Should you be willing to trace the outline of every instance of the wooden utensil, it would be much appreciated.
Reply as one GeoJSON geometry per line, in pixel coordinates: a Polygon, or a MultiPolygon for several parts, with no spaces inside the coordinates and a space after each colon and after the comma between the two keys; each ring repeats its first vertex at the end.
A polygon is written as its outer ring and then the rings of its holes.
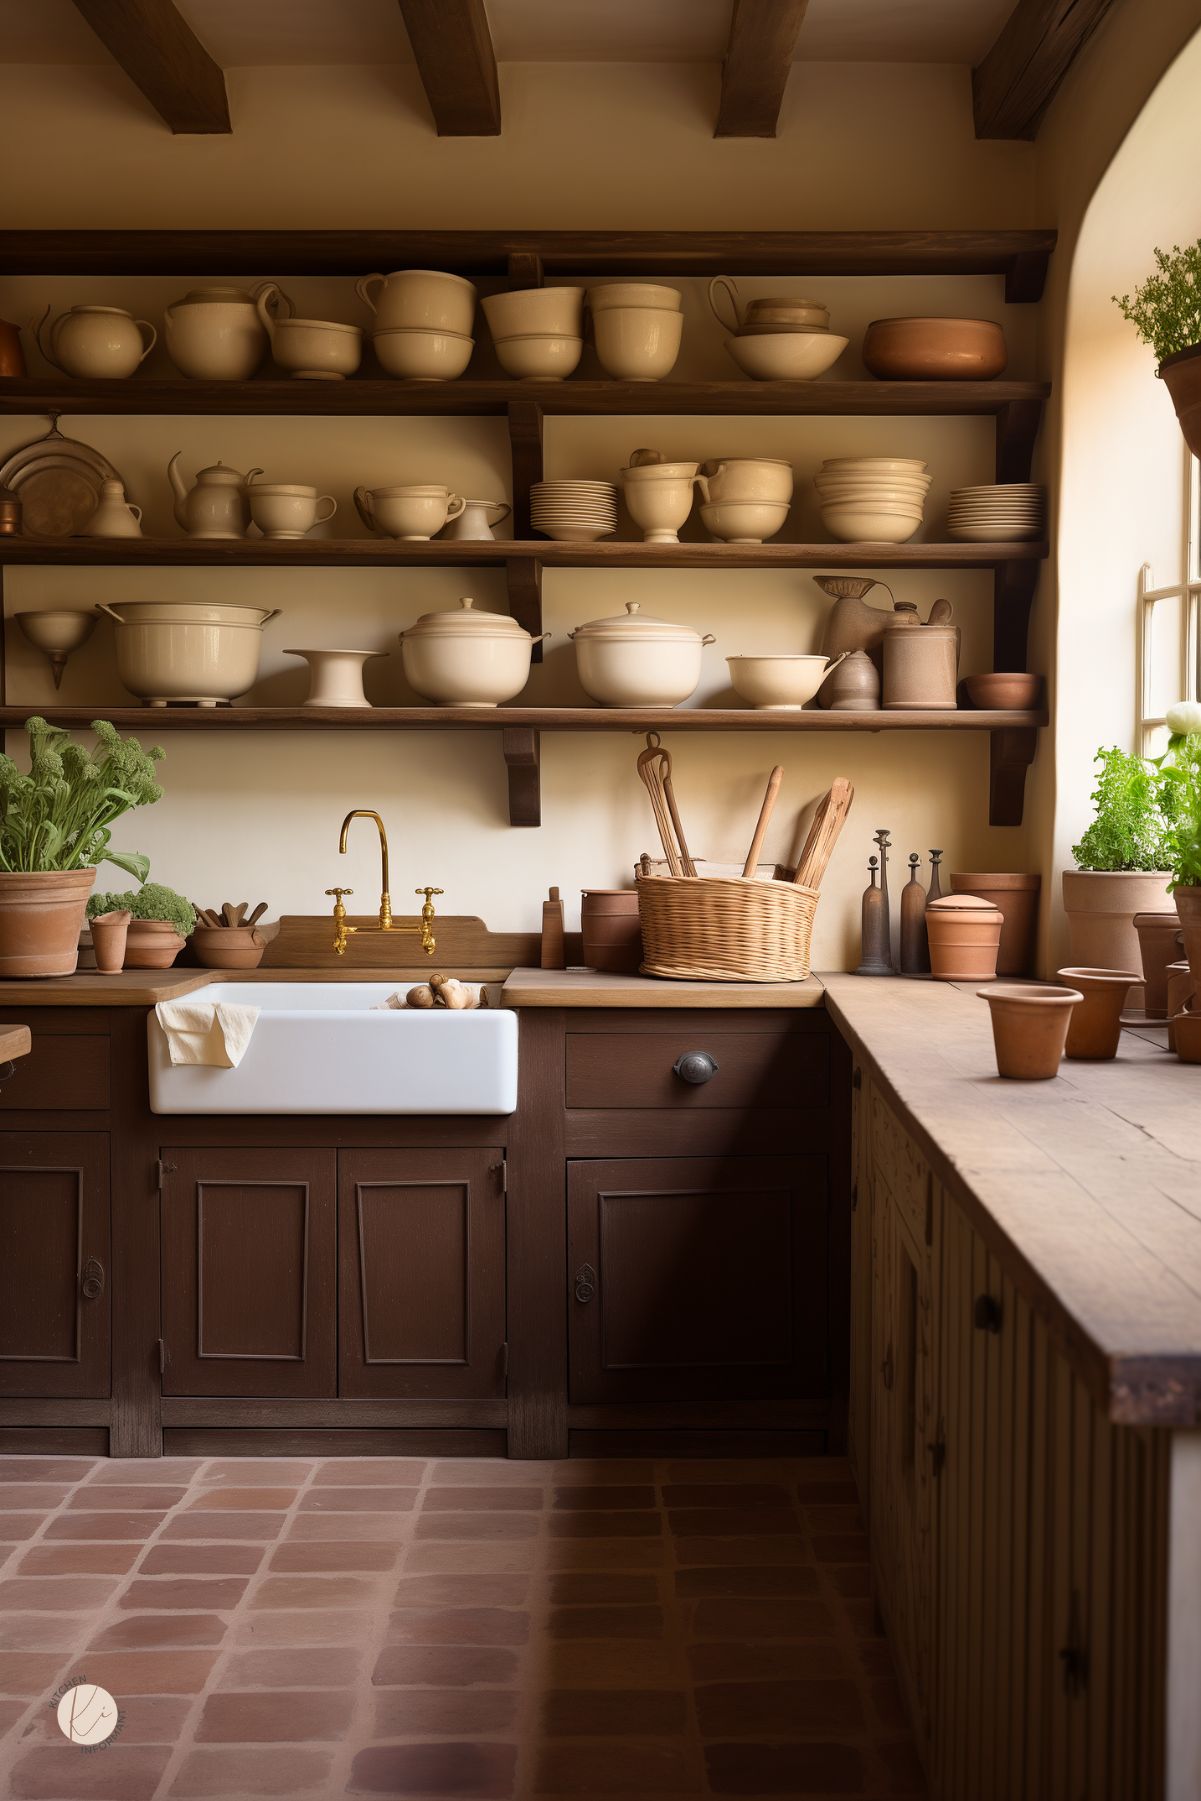
{"type": "Polygon", "coordinates": [[[244,923],[249,926],[254,926],[266,911],[268,904],[266,901],[259,902],[244,923]]]}
{"type": "Polygon", "coordinates": [[[799,861],[795,877],[796,885],[819,889],[853,800],[854,790],[849,780],[840,777],[835,780],[819,804],[799,861]]]}
{"type": "Polygon", "coordinates": [[[651,732],[647,736],[647,747],[638,758],[638,772],[648,790],[666,857],[673,876],[695,877],[696,870],[687,845],[672,785],[672,760],[669,752],[662,748],[659,733],[651,732]]]}
{"type": "Polygon", "coordinates": [[[770,775],[751,845],[742,872],[743,878],[750,878],[754,873],[783,778],[783,766],[775,766],[770,775]]]}

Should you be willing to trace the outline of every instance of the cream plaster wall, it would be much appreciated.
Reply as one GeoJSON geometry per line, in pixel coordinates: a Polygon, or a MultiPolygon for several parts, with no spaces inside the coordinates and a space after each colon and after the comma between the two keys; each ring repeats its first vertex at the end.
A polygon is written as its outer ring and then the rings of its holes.
{"type": "MultiPolygon", "coordinates": [[[[974,141],[966,72],[947,68],[798,67],[775,142],[712,140],[715,70],[656,67],[505,67],[505,136],[485,141],[435,139],[411,72],[396,68],[232,70],[232,139],[171,139],[110,69],[0,70],[0,104],[13,141],[39,143],[3,202],[6,226],[482,226],[742,228],[1038,224],[1032,147],[974,141]]],[[[336,825],[349,805],[377,805],[391,825],[397,894],[422,880],[443,886],[447,911],[482,913],[494,927],[534,926],[545,885],[557,881],[570,899],[581,885],[619,882],[653,835],[634,769],[637,740],[611,734],[543,739],[543,829],[509,830],[498,741],[473,735],[324,733],[204,738],[165,733],[167,798],[122,833],[152,854],[156,876],[205,899],[266,895],[274,911],[323,911],[325,887],[338,878],[370,898],[377,881],[367,836],[336,858],[336,825]]],[[[873,827],[893,828],[897,885],[908,850],[944,847],[947,866],[1031,867],[1024,831],[987,828],[987,740],[982,737],[679,736],[671,741],[693,851],[725,859],[743,854],[770,765],[786,765],[785,797],[767,854],[787,855],[798,812],[839,772],[855,780],[859,798],[819,916],[816,963],[837,967],[857,958],[858,906],[873,827]]],[[[178,447],[191,468],[216,459],[330,487],[340,502],[339,530],[361,531],[349,503],[353,484],[418,477],[507,492],[507,449],[497,422],[91,418],[62,421],[117,462],[154,530],[172,531],[162,465],[178,447]]],[[[790,535],[815,531],[805,480],[822,457],[857,448],[928,456],[935,477],[933,537],[947,488],[990,475],[991,429],[986,421],[697,421],[552,421],[546,437],[549,472],[609,474],[635,444],[687,455],[756,451],[793,457],[803,493],[790,535]]],[[[742,648],[815,648],[822,598],[804,573],[613,575],[582,571],[546,579],[550,655],[530,686],[531,700],[578,700],[566,635],[572,624],[618,610],[625,599],[716,634],[698,700],[724,688],[723,655],[742,648]]],[[[285,607],[286,617],[270,629],[257,699],[299,699],[303,683],[283,646],[343,642],[383,647],[412,617],[469,589],[450,572],[304,572],[223,574],[219,592],[285,607]]],[[[1004,309],[997,280],[957,284],[915,281],[819,284],[852,335],[879,312],[963,309],[1006,318],[1017,376],[1035,369],[1034,309],[1004,309]]],[[[8,575],[5,610],[163,592],[156,573],[20,570],[8,575]]],[[[984,574],[910,575],[894,583],[899,598],[954,600],[965,628],[965,669],[987,666],[990,579],[984,574]]],[[[41,300],[133,300],[153,316],[185,283],[0,283],[0,313],[27,319],[41,300]]],[[[120,701],[106,627],[69,670],[63,700],[120,701]]],[[[721,374],[725,356],[697,289],[688,288],[687,372],[721,374]]],[[[47,676],[9,624],[10,696],[48,704],[47,676]]],[[[288,282],[305,309],[328,297],[336,316],[359,317],[349,284],[288,282]]],[[[396,656],[371,673],[376,699],[406,699],[396,656]]],[[[192,570],[170,576],[172,595],[212,593],[217,576],[192,570]]],[[[481,603],[503,606],[500,577],[488,573],[470,582],[481,603]]],[[[34,434],[10,420],[0,430],[4,450],[34,434]]]]}

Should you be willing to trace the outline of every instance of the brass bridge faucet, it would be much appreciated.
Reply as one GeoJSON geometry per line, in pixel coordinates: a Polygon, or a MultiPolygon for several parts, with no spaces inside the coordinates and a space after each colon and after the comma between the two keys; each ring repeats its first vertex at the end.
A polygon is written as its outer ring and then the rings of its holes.
{"type": "Polygon", "coordinates": [[[346,815],[341,827],[339,843],[339,854],[346,854],[349,828],[354,817],[365,817],[374,821],[379,834],[381,857],[381,889],[377,928],[362,928],[348,924],[343,897],[354,892],[350,888],[332,887],[325,892],[334,898],[333,920],[335,931],[333,947],[338,956],[345,955],[350,936],[362,930],[404,934],[419,934],[421,947],[425,955],[432,956],[436,947],[433,931],[435,912],[432,896],[444,893],[442,889],[430,886],[417,887],[414,892],[424,896],[424,903],[418,919],[394,920],[390,893],[389,850],[386,832],[381,816],[372,809],[354,809],[346,815]]]}

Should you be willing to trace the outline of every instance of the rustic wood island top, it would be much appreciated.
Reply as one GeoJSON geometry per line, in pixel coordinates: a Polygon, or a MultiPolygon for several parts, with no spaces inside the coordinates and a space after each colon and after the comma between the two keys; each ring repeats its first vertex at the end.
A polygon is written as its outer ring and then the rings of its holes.
{"type": "Polygon", "coordinates": [[[836,1025],[869,1067],[933,1168],[1049,1319],[1116,1422],[1193,1427],[1201,1417],[1201,1069],[1180,1062],[1143,1036],[1124,1031],[1117,1061],[1064,1063],[1056,1081],[1018,1083],[996,1075],[988,1010],[972,986],[825,975],[826,1005],[836,1025]]]}

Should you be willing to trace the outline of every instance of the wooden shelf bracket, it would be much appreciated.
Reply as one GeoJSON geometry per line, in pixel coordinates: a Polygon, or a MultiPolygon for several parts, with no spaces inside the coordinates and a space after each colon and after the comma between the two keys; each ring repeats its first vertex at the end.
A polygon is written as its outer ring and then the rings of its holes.
{"type": "MultiPolygon", "coordinates": [[[[542,637],[542,562],[535,558],[511,558],[506,561],[506,582],[510,614],[536,641],[542,637]]],[[[543,661],[543,644],[539,641],[532,646],[531,656],[534,663],[543,661]]]]}
{"type": "Polygon", "coordinates": [[[1022,824],[1026,774],[1035,757],[1038,743],[1038,730],[1032,727],[1005,727],[990,732],[990,824],[996,826],[1016,826],[1022,824]]]}
{"type": "Polygon", "coordinates": [[[537,827],[541,825],[540,750],[540,733],[534,728],[522,726],[506,726],[502,732],[502,750],[507,770],[509,795],[509,823],[515,827],[537,827]]]}
{"type": "Polygon", "coordinates": [[[543,480],[543,414],[541,406],[531,401],[516,400],[509,403],[506,409],[511,452],[513,503],[513,534],[516,539],[530,540],[533,530],[530,515],[530,489],[543,480]]]}
{"type": "Polygon", "coordinates": [[[1010,673],[1027,671],[1029,622],[1037,586],[1039,565],[1035,562],[1008,562],[997,566],[994,576],[993,670],[1010,673]]]}

